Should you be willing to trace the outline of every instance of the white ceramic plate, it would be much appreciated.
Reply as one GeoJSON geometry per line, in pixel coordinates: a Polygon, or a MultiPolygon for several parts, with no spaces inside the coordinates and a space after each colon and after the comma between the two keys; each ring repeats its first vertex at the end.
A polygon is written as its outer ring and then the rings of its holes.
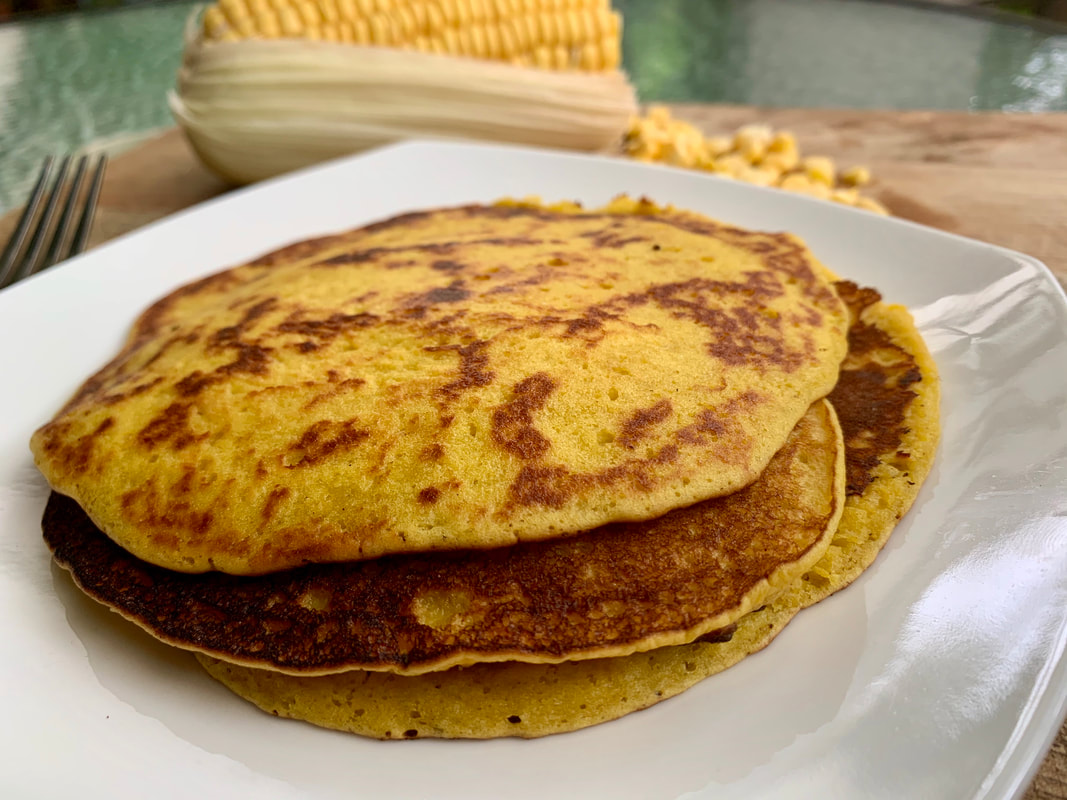
{"type": "Polygon", "coordinates": [[[1030,258],[917,226],[799,197],[679,171],[619,161],[504,148],[412,143],[342,161],[241,191],[170,218],[0,293],[0,710],[0,797],[28,797],[484,798],[939,798],[1009,797],[1021,794],[1058,727],[1067,703],[1064,651],[1067,613],[1067,312],[1062,291],[1045,268],[1030,258]],[[912,308],[940,366],[943,380],[943,443],[930,480],[872,569],[847,590],[800,615],[768,649],[670,701],[604,726],[542,740],[373,742],[267,716],[209,679],[188,655],[164,646],[82,596],[50,561],[38,529],[48,489],[28,454],[27,441],[87,375],[115,353],[135,315],[152,300],[182,283],[289,242],[413,209],[531,194],[598,204],[621,192],[644,195],[750,227],[796,231],[831,268],[912,308]]]}

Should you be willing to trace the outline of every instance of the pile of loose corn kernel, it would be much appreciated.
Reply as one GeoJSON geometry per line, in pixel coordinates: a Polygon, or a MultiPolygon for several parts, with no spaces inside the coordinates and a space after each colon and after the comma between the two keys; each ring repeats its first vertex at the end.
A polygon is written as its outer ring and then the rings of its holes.
{"type": "Polygon", "coordinates": [[[706,170],[719,175],[763,186],[774,187],[841,203],[885,215],[889,214],[888,209],[876,200],[861,194],[858,188],[870,183],[871,175],[867,168],[858,165],[839,172],[833,160],[824,156],[801,156],[794,135],[786,130],[774,131],[766,125],[750,125],[739,128],[732,136],[706,136],[692,124],[672,118],[668,109],[662,106],[651,106],[646,116],[633,119],[624,138],[624,150],[628,156],[643,161],[665,163],[683,167],[706,170]]]}

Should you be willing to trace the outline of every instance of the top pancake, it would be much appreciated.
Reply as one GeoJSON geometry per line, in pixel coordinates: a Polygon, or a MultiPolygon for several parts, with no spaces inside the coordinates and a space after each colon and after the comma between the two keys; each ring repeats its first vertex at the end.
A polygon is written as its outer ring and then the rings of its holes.
{"type": "Polygon", "coordinates": [[[257,574],[309,563],[358,560],[396,552],[495,546],[559,536],[617,521],[654,518],[673,508],[734,491],[755,480],[812,402],[832,390],[846,347],[847,314],[822,268],[798,240],[788,235],[751,233],[690,215],[655,215],[653,205],[624,201],[592,214],[527,207],[468,207],[409,214],[344,234],[304,242],[179,289],[144,312],[121,353],[89,381],[31,443],[38,464],[56,490],[74,498],[104,532],[135,556],[173,570],[257,574]]]}

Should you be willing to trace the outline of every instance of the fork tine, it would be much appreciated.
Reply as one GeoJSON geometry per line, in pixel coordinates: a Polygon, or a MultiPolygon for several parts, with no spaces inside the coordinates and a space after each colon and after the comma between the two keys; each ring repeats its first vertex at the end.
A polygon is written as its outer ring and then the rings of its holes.
{"type": "Polygon", "coordinates": [[[52,157],[46,158],[30,198],[0,259],[0,289],[5,287],[84,250],[87,243],[100,194],[107,162],[106,154],[100,154],[96,161],[90,185],[83,201],[79,203],[82,187],[90,160],[89,156],[80,157],[71,186],[66,188],[67,178],[72,158],[66,155],[61,163],[41,213],[36,214],[51,178],[52,157]],[[80,204],[82,209],[76,230],[68,248],[66,242],[73,218],[80,204]],[[52,221],[61,196],[65,196],[60,218],[50,236],[52,221]],[[29,229],[36,222],[26,254],[21,254],[29,229]],[[47,240],[49,244],[45,256],[40,258],[47,240]]]}
{"type": "Polygon", "coordinates": [[[106,153],[99,156],[88,192],[83,212],[71,244],[67,257],[74,255],[83,251],[86,247],[99,197],[108,159],[106,153]]]}
{"type": "Polygon", "coordinates": [[[32,222],[38,210],[53,163],[53,158],[49,155],[44,161],[33,190],[13,233],[10,238],[0,259],[0,288],[6,287],[12,280],[14,268],[32,222]]]}
{"type": "Polygon", "coordinates": [[[40,266],[41,270],[46,269],[56,263],[60,258],[70,227],[78,201],[82,184],[88,163],[88,156],[83,155],[79,159],[74,177],[48,250],[40,266]]]}
{"type": "Polygon", "coordinates": [[[49,231],[59,197],[62,192],[70,164],[70,156],[65,156],[63,159],[35,231],[31,238],[28,251],[15,273],[14,283],[33,274],[37,269],[37,262],[49,231]]]}

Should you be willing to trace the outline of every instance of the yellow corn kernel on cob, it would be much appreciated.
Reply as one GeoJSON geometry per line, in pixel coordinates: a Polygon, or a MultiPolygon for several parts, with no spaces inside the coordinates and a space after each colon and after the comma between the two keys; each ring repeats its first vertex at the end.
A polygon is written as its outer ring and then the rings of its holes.
{"type": "Polygon", "coordinates": [[[206,41],[289,38],[355,43],[495,60],[554,70],[610,71],[620,64],[621,16],[610,7],[610,0],[219,0],[204,12],[202,28],[206,41]]]}
{"type": "Polygon", "coordinates": [[[859,193],[858,188],[870,182],[871,174],[865,166],[854,166],[839,172],[834,161],[826,156],[802,156],[795,137],[789,130],[775,131],[765,125],[749,125],[741,127],[732,134],[707,137],[691,123],[673,118],[666,106],[650,106],[645,116],[632,118],[623,143],[624,153],[633,158],[710,171],[722,176],[763,186],[770,186],[848,205],[881,214],[890,213],[883,204],[859,193]]]}

